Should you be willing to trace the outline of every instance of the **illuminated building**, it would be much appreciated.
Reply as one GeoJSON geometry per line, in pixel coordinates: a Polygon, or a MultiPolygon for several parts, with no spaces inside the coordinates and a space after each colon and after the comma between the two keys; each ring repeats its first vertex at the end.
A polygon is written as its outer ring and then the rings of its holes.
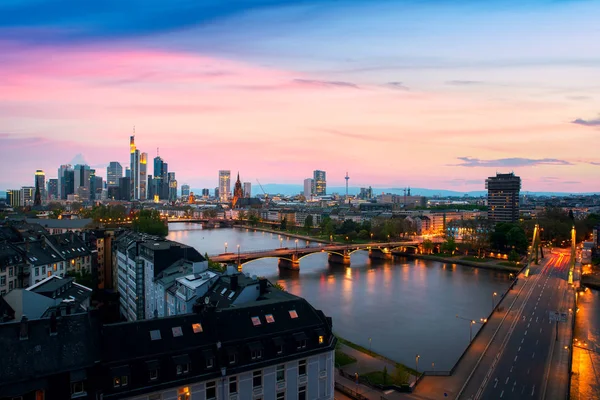
{"type": "Polygon", "coordinates": [[[314,188],[313,195],[318,196],[325,196],[326,194],[326,171],[316,170],[313,172],[314,188]]]}
{"type": "Polygon", "coordinates": [[[239,171],[238,173],[236,182],[234,186],[234,191],[232,204],[232,208],[234,208],[240,199],[244,198],[244,194],[241,181],[240,182],[239,171]]]}
{"type": "Polygon", "coordinates": [[[140,153],[135,144],[135,136],[130,136],[130,165],[131,187],[132,193],[131,200],[140,200],[140,153]]]}
{"type": "Polygon", "coordinates": [[[47,198],[46,189],[46,181],[45,174],[43,170],[36,170],[35,175],[35,183],[34,185],[36,189],[36,199],[35,203],[39,206],[43,200],[44,202],[47,198]],[[38,196],[37,192],[39,191],[39,202],[37,196],[38,196]]]}
{"type": "Polygon", "coordinates": [[[231,189],[230,178],[231,174],[230,170],[219,170],[219,197],[220,201],[228,201],[230,195],[231,189]]]}
{"type": "Polygon", "coordinates": [[[147,169],[147,165],[148,153],[141,153],[140,160],[140,178],[139,189],[140,197],[139,199],[143,201],[147,199],[147,188],[148,182],[147,169]]]}
{"type": "Polygon", "coordinates": [[[107,187],[118,187],[118,181],[123,175],[123,169],[120,163],[114,161],[109,163],[109,165],[107,168],[107,187]]]}
{"type": "Polygon", "coordinates": [[[486,181],[486,188],[488,191],[488,220],[495,222],[516,222],[519,218],[519,196],[521,185],[521,181],[520,177],[514,175],[514,173],[502,174],[497,173],[495,177],[489,177],[486,181]]]}

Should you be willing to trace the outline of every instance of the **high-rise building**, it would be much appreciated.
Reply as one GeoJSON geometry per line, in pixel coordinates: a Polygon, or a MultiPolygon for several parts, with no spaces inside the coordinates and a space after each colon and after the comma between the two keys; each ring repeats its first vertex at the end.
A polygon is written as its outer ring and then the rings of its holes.
{"type": "Polygon", "coordinates": [[[75,179],[74,176],[75,174],[73,169],[65,169],[63,177],[61,184],[61,200],[67,200],[68,196],[74,194],[75,187],[74,184],[75,179]]]}
{"type": "Polygon", "coordinates": [[[148,180],[147,167],[148,153],[141,153],[140,162],[140,185],[139,183],[140,189],[140,200],[147,200],[147,192],[148,180]]]}
{"type": "Polygon", "coordinates": [[[61,165],[58,170],[58,176],[57,174],[58,184],[58,191],[57,198],[60,199],[66,199],[67,194],[63,193],[64,183],[63,181],[65,173],[68,170],[72,170],[72,169],[71,165],[67,164],[63,165],[61,165]]]}
{"type": "Polygon", "coordinates": [[[121,177],[123,178],[119,178],[119,193],[118,200],[130,201],[131,199],[131,192],[132,194],[131,185],[131,179],[127,177],[121,177]]]}
{"type": "Polygon", "coordinates": [[[219,189],[217,186],[214,190],[214,198],[216,199],[220,199],[219,189]]]}
{"type": "Polygon", "coordinates": [[[168,197],[169,201],[173,202],[177,200],[177,196],[178,186],[177,180],[175,178],[175,172],[169,172],[168,175],[168,187],[169,193],[168,197]]]}
{"type": "Polygon", "coordinates": [[[53,178],[48,180],[47,186],[48,198],[52,200],[55,200],[59,198],[58,195],[58,179],[53,178]]]}
{"type": "Polygon", "coordinates": [[[184,199],[184,200],[188,198],[190,194],[190,186],[186,184],[181,186],[181,195],[184,199]]]}
{"type": "Polygon", "coordinates": [[[305,198],[309,200],[312,198],[314,187],[314,181],[312,178],[308,178],[304,180],[304,189],[303,194],[305,198]]]}
{"type": "Polygon", "coordinates": [[[109,163],[109,165],[107,168],[107,187],[118,187],[119,183],[119,178],[123,177],[123,168],[119,162],[114,161],[109,163]]]}
{"type": "Polygon", "coordinates": [[[222,201],[228,201],[230,196],[231,188],[231,184],[230,179],[231,175],[230,170],[219,170],[219,199],[222,201]]]}
{"type": "Polygon", "coordinates": [[[210,192],[208,188],[204,188],[203,190],[202,188],[202,197],[205,198],[209,198],[210,194],[210,192]]]}
{"type": "Polygon", "coordinates": [[[131,171],[130,167],[126,166],[125,168],[124,177],[131,179],[131,171]]]}
{"type": "Polygon", "coordinates": [[[47,199],[46,186],[46,181],[45,174],[43,170],[36,170],[35,175],[35,179],[34,186],[39,189],[41,201],[46,201],[47,199]]]}
{"type": "Polygon", "coordinates": [[[11,189],[7,190],[7,204],[8,204],[12,207],[20,207],[24,206],[21,190],[20,190],[11,189]]]}
{"type": "Polygon", "coordinates": [[[501,222],[516,222],[519,218],[519,195],[521,187],[521,181],[520,177],[514,175],[514,173],[502,174],[497,173],[495,177],[489,177],[486,181],[486,188],[488,191],[488,219],[496,223],[501,222]]]}
{"type": "Polygon", "coordinates": [[[35,187],[31,186],[26,186],[21,188],[21,197],[23,205],[24,206],[32,206],[34,202],[35,192],[35,187]]]}
{"type": "Polygon", "coordinates": [[[132,200],[141,200],[140,191],[140,151],[136,148],[135,141],[135,136],[130,136],[130,158],[131,180],[132,196],[132,200]]]}
{"type": "Polygon", "coordinates": [[[313,172],[314,188],[313,194],[316,196],[325,196],[326,194],[326,171],[316,170],[313,172]]]}
{"type": "Polygon", "coordinates": [[[90,199],[90,176],[95,175],[95,169],[92,175],[92,171],[88,165],[83,165],[79,164],[74,166],[74,194],[78,194],[80,201],[86,201],[90,199]]]}
{"type": "Polygon", "coordinates": [[[251,182],[244,182],[243,185],[244,198],[250,198],[251,196],[251,186],[252,188],[251,182]]]}
{"type": "Polygon", "coordinates": [[[154,178],[153,182],[155,194],[158,194],[160,199],[165,200],[169,198],[168,171],[168,165],[160,156],[154,157],[154,178]]]}

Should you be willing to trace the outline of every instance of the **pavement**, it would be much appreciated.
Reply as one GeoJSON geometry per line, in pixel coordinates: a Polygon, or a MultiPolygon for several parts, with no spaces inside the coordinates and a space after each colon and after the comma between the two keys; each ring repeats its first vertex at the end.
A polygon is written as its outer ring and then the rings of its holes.
{"type": "Polygon", "coordinates": [[[568,388],[568,353],[559,350],[571,339],[567,334],[570,328],[569,323],[561,323],[557,342],[556,338],[556,323],[549,320],[549,312],[553,311],[566,312],[572,305],[568,292],[572,292],[567,283],[569,264],[569,256],[564,253],[558,252],[548,255],[540,266],[532,268],[520,300],[515,303],[498,335],[492,342],[484,359],[474,371],[460,398],[474,400],[495,398],[508,399],[537,399],[552,398],[565,399],[568,388]]]}

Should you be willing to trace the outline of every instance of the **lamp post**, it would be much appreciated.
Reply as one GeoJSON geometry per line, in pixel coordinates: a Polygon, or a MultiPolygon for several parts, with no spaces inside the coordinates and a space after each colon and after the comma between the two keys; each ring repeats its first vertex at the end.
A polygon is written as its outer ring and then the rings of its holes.
{"type": "Polygon", "coordinates": [[[470,342],[472,342],[472,326],[476,323],[473,319],[470,323],[470,342]]]}
{"type": "Polygon", "coordinates": [[[373,233],[370,233],[371,243],[373,240],[373,233]]]}
{"type": "Polygon", "coordinates": [[[371,351],[372,345],[371,347],[372,341],[372,339],[373,338],[369,337],[369,349],[370,353],[371,351]]]}
{"type": "Polygon", "coordinates": [[[420,357],[421,356],[417,354],[415,358],[416,362],[416,371],[415,382],[418,378],[418,362],[420,357]]]}
{"type": "Polygon", "coordinates": [[[472,326],[477,323],[484,324],[487,322],[487,319],[481,318],[479,322],[475,321],[475,320],[462,317],[458,315],[456,315],[456,318],[464,320],[469,321],[470,325],[470,337],[469,342],[473,341],[472,340],[472,326]]]}
{"type": "Polygon", "coordinates": [[[497,292],[493,292],[492,299],[492,312],[495,308],[495,297],[497,296],[497,292]]]}
{"type": "Polygon", "coordinates": [[[295,249],[297,253],[298,250],[298,239],[296,239],[295,242],[295,249]]]}
{"type": "Polygon", "coordinates": [[[432,362],[432,371],[435,372],[435,362],[432,362]]]}
{"type": "Polygon", "coordinates": [[[224,244],[225,249],[225,253],[227,253],[228,244],[226,241],[224,244]]]}
{"type": "Polygon", "coordinates": [[[282,244],[283,238],[281,237],[279,237],[280,243],[280,248],[282,248],[282,244]]]}

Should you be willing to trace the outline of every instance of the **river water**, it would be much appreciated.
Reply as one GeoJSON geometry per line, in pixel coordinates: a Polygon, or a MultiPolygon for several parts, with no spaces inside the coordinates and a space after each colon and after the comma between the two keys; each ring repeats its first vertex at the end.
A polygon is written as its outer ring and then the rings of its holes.
{"type": "MultiPolygon", "coordinates": [[[[244,271],[280,283],[291,293],[305,298],[314,306],[333,318],[333,330],[340,336],[411,367],[415,368],[415,355],[420,355],[419,370],[431,370],[433,362],[436,370],[450,370],[469,343],[470,320],[479,320],[488,316],[492,308],[493,292],[503,293],[510,284],[508,274],[494,271],[432,261],[408,259],[397,259],[393,261],[370,260],[366,252],[352,253],[350,267],[328,265],[326,254],[319,253],[301,260],[300,271],[279,270],[276,259],[263,259],[244,265],[244,271]]],[[[228,252],[236,252],[239,243],[241,252],[295,246],[295,239],[286,237],[280,242],[279,235],[244,229],[202,229],[199,224],[187,223],[170,224],[168,238],[194,247],[201,253],[216,254],[225,252],[225,242],[228,252]]],[[[478,324],[473,326],[473,337],[479,328],[478,324]]],[[[299,246],[308,244],[300,239],[299,246]]]]}

